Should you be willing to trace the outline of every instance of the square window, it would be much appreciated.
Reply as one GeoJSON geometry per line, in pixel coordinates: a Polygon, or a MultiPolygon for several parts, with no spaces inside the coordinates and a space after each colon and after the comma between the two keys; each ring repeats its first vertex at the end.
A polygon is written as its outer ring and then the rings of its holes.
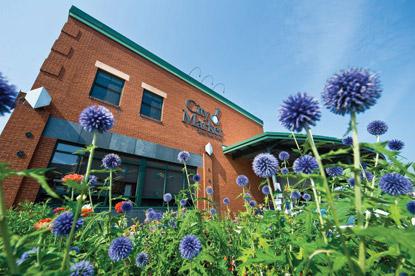
{"type": "Polygon", "coordinates": [[[89,96],[96,98],[114,105],[119,105],[121,94],[124,84],[124,80],[110,74],[102,70],[98,70],[89,96]]]}
{"type": "Polygon", "coordinates": [[[145,116],[156,120],[161,121],[163,102],[163,97],[160,96],[149,91],[145,89],[144,88],[141,106],[140,114],[145,116]]]}

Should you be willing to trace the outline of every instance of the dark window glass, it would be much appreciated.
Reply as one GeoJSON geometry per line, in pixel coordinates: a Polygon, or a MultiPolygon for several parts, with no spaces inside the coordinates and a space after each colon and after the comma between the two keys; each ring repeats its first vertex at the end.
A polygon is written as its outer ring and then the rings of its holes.
{"type": "Polygon", "coordinates": [[[160,169],[156,168],[149,168],[149,166],[146,170],[145,181],[143,189],[142,197],[144,198],[157,199],[161,199],[163,198],[164,190],[165,174],[165,170],[160,169]]]}
{"type": "Polygon", "coordinates": [[[160,121],[161,119],[162,110],[163,102],[163,97],[160,96],[146,90],[144,90],[142,100],[140,113],[143,115],[160,121]]]}
{"type": "Polygon", "coordinates": [[[108,102],[115,105],[118,105],[120,100],[121,94],[124,84],[124,80],[123,80],[104,71],[98,69],[95,79],[94,83],[92,87],[90,95],[95,98],[108,102]]]}

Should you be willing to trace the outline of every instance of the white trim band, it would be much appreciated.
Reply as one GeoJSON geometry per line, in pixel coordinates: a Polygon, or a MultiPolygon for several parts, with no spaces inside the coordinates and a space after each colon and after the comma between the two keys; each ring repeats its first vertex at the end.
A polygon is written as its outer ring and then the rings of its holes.
{"type": "Polygon", "coordinates": [[[142,83],[141,87],[147,90],[164,98],[167,98],[167,93],[162,91],[161,90],[154,87],[150,85],[143,82],[142,83]]]}
{"type": "Polygon", "coordinates": [[[96,67],[101,69],[105,71],[118,77],[127,81],[129,81],[130,76],[129,75],[118,70],[112,67],[97,60],[95,64],[96,67]]]}

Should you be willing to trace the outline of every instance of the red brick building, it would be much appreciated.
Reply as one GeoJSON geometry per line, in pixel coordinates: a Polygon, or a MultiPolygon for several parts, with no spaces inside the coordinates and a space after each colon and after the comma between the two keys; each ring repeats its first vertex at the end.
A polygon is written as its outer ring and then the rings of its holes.
{"type": "MultiPolygon", "coordinates": [[[[237,175],[244,174],[250,178],[250,192],[260,201],[259,180],[252,174],[251,163],[254,150],[265,150],[264,145],[269,142],[270,150],[276,150],[275,144],[287,147],[287,134],[263,133],[263,124],[261,120],[201,83],[74,6],[69,10],[69,17],[42,66],[32,88],[38,90],[20,93],[16,107],[0,138],[0,160],[17,169],[44,167],[54,168],[53,172],[48,173],[49,184],[60,194],[65,194],[65,188],[60,181],[63,175],[70,172],[83,173],[85,168],[85,157],[74,152],[91,142],[91,135],[81,129],[78,123],[79,112],[91,105],[103,105],[112,111],[116,122],[111,132],[99,136],[97,158],[94,162],[94,168],[100,168],[100,159],[105,153],[116,152],[122,156],[124,172],[118,175],[114,185],[114,193],[119,196],[130,197],[138,207],[158,206],[162,204],[162,195],[166,192],[176,193],[185,186],[184,177],[177,159],[177,152],[187,149],[192,155],[189,164],[192,171],[197,171],[202,177],[199,196],[204,198],[207,185],[214,188],[214,199],[218,208],[222,208],[222,199],[227,196],[232,200],[231,207],[234,211],[242,206],[242,200],[236,197],[242,192],[235,182],[237,175]],[[51,104],[38,107],[30,103],[30,98],[41,92],[51,97],[51,104]],[[209,155],[205,147],[210,144],[214,153],[209,155]]],[[[8,207],[24,200],[42,200],[44,196],[37,183],[29,179],[14,178],[6,180],[4,188],[8,207]]],[[[105,194],[96,193],[96,200],[105,202],[105,194]]],[[[105,177],[98,176],[101,182],[105,177]]]]}

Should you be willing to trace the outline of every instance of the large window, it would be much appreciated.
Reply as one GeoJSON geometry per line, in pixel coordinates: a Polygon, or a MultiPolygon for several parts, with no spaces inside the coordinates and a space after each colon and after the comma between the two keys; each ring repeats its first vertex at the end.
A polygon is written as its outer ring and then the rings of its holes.
{"type": "Polygon", "coordinates": [[[94,83],[91,90],[90,95],[95,98],[105,101],[114,105],[119,105],[121,94],[124,84],[124,80],[121,79],[104,71],[99,69],[97,72],[94,83]]]}
{"type": "MultiPolygon", "coordinates": [[[[187,183],[185,180],[185,175],[182,170],[182,166],[165,162],[155,161],[140,157],[126,154],[117,153],[121,156],[122,162],[121,170],[113,174],[113,181],[112,194],[114,199],[128,198],[136,203],[136,206],[163,206],[163,195],[168,192],[175,195],[187,187],[187,183]]],[[[84,174],[87,166],[88,156],[80,150],[83,146],[61,142],[58,142],[56,148],[49,165],[50,170],[47,174],[49,184],[56,192],[62,196],[71,196],[71,191],[62,182],[62,177],[67,174],[72,173],[84,174]]],[[[109,173],[94,173],[98,178],[98,183],[97,187],[93,189],[93,198],[94,204],[99,203],[104,206],[108,204],[108,193],[106,187],[109,183],[105,181],[109,173]]],[[[101,160],[109,152],[98,148],[95,152],[92,167],[93,171],[102,169],[101,160]]],[[[44,200],[48,197],[45,192],[41,190],[38,196],[39,201],[44,200]]],[[[195,173],[195,168],[189,167],[189,173],[195,173]]],[[[54,203],[59,204],[56,200],[54,203]]]]}
{"type": "Polygon", "coordinates": [[[163,97],[160,96],[149,91],[145,89],[144,88],[143,93],[140,115],[151,118],[155,120],[161,121],[162,111],[163,101],[163,97]]]}

